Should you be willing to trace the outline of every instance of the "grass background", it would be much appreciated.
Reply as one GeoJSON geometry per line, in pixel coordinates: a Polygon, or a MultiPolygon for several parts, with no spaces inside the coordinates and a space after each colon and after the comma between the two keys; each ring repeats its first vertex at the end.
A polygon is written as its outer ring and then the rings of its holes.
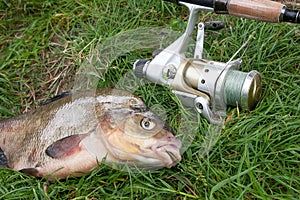
{"type": "MultiPolygon", "coordinates": [[[[0,199],[155,199],[298,199],[300,194],[300,64],[300,25],[282,24],[271,24],[226,16],[202,13],[198,21],[221,20],[226,21],[227,27],[217,32],[206,32],[205,48],[211,59],[226,62],[252,33],[254,38],[251,42],[243,58],[242,71],[256,70],[262,73],[264,90],[262,99],[255,110],[251,112],[240,112],[235,108],[228,109],[228,118],[220,137],[211,152],[204,159],[198,155],[205,130],[205,124],[198,132],[188,150],[184,153],[182,163],[171,169],[163,169],[155,172],[129,173],[118,171],[102,165],[90,175],[79,178],[73,178],[52,183],[44,179],[36,179],[17,172],[0,169],[0,199]]],[[[75,75],[80,66],[80,61],[88,57],[92,47],[91,43],[100,42],[123,31],[144,27],[161,26],[172,30],[183,31],[188,16],[187,9],[157,0],[126,0],[98,0],[90,1],[84,0],[70,1],[64,0],[56,1],[52,0],[42,1],[31,0],[25,1],[4,1],[0,1],[0,117],[5,118],[25,112],[36,107],[40,101],[72,88],[75,75]]],[[[112,87],[126,71],[130,70],[133,60],[142,56],[142,52],[135,52],[115,63],[113,68],[108,71],[103,81],[98,84],[102,87],[112,87]]],[[[166,106],[171,107],[175,105],[167,99],[163,99],[155,91],[140,90],[139,94],[149,105],[155,100],[164,102],[166,106]]],[[[166,88],[159,88],[161,92],[168,93],[166,88]]]]}

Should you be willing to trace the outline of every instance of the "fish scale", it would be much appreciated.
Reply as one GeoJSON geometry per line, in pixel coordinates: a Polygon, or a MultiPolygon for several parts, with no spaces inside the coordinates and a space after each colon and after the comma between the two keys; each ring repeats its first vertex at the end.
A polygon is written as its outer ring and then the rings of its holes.
{"type": "Polygon", "coordinates": [[[176,139],[168,126],[146,107],[142,100],[126,91],[113,89],[105,89],[95,91],[68,93],[71,95],[62,95],[49,100],[46,104],[31,112],[8,119],[0,120],[0,167],[8,167],[34,176],[41,177],[51,174],[50,179],[61,178],[65,178],[71,174],[75,176],[81,176],[83,172],[89,172],[98,166],[98,162],[105,158],[107,163],[111,162],[123,164],[129,163],[142,168],[151,168],[170,167],[175,165],[181,159],[180,152],[181,144],[180,140],[176,139]],[[143,148],[143,145],[149,145],[158,146],[164,146],[164,149],[159,149],[143,148]],[[169,156],[168,152],[171,152],[176,155],[169,156]],[[147,126],[142,126],[144,122],[147,126]],[[148,131],[147,127],[152,127],[148,131]],[[152,126],[148,125],[153,122],[152,126]]]}

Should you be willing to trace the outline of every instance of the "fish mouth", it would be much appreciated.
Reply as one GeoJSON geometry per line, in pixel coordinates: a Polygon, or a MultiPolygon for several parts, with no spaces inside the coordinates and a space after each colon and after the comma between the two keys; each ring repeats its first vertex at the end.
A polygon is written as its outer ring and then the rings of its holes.
{"type": "Polygon", "coordinates": [[[152,150],[160,157],[162,162],[163,162],[165,167],[170,168],[174,166],[181,161],[180,148],[181,150],[181,144],[180,140],[176,139],[175,139],[170,143],[158,144],[152,147],[152,150]]]}

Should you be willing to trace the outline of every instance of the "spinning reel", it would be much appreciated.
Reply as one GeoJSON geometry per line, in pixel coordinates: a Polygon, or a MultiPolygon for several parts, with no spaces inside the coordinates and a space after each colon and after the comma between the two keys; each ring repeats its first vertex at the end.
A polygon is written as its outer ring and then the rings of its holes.
{"type": "Polygon", "coordinates": [[[145,78],[155,83],[168,86],[178,97],[185,106],[192,107],[212,124],[220,124],[225,114],[219,111],[225,111],[227,106],[234,106],[238,105],[241,109],[251,110],[255,108],[261,96],[262,90],[262,85],[261,76],[258,71],[243,72],[238,70],[243,60],[239,59],[233,60],[235,56],[226,63],[203,59],[203,53],[204,33],[205,29],[218,29],[224,26],[221,22],[199,23],[198,26],[194,55],[192,58],[186,58],[186,51],[193,34],[194,28],[201,10],[219,13],[225,13],[257,20],[273,22],[287,21],[296,23],[300,23],[300,16],[299,11],[295,11],[285,8],[285,6],[279,3],[270,1],[244,0],[240,1],[234,0],[229,1],[223,0],[186,0],[177,2],[187,7],[190,13],[186,29],[183,35],[165,49],[154,52],[153,59],[142,59],[135,62],[133,68],[135,73],[138,78],[145,78]]]}

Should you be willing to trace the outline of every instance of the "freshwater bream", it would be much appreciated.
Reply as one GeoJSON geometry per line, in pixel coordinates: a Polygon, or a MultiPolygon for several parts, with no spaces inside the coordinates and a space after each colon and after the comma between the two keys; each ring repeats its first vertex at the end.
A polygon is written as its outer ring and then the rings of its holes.
{"type": "Polygon", "coordinates": [[[83,172],[89,172],[97,167],[103,159],[107,162],[127,163],[138,167],[149,168],[171,167],[181,160],[180,152],[181,144],[180,140],[176,139],[168,126],[146,107],[142,100],[126,91],[113,89],[107,90],[101,90],[94,92],[77,93],[64,97],[42,106],[32,112],[28,113],[9,119],[0,120],[0,166],[30,174],[37,177],[43,177],[51,174],[51,178],[65,178],[71,174],[75,176],[81,176],[83,172]]]}

